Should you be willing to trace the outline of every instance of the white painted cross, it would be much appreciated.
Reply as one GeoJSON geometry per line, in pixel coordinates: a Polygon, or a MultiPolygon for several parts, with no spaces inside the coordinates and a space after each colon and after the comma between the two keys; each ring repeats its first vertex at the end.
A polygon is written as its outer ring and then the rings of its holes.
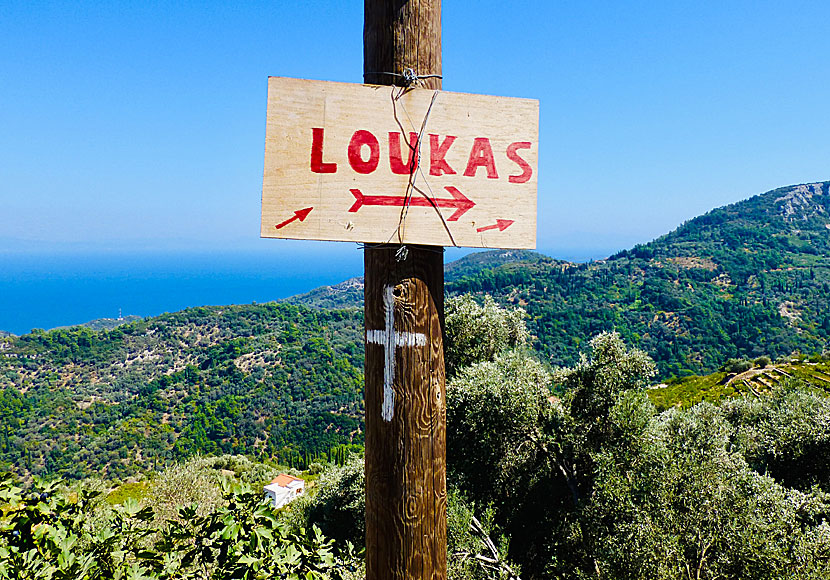
{"type": "Polygon", "coordinates": [[[367,330],[366,337],[367,343],[382,345],[384,349],[385,362],[384,367],[384,397],[381,412],[382,418],[386,421],[391,421],[394,413],[394,407],[395,395],[393,387],[393,381],[395,374],[395,359],[396,347],[402,347],[425,346],[427,337],[422,333],[396,332],[394,326],[394,286],[385,286],[383,296],[385,320],[385,328],[381,330],[367,330]]]}

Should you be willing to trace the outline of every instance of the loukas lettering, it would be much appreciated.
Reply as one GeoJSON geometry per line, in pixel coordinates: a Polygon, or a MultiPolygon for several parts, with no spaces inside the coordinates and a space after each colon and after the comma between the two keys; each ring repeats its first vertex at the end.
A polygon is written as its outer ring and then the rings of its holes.
{"type": "Polygon", "coordinates": [[[389,132],[383,136],[384,143],[371,131],[360,129],[353,133],[345,152],[340,151],[341,158],[336,157],[337,152],[329,152],[325,147],[325,129],[321,127],[311,128],[310,168],[313,173],[324,174],[333,174],[342,169],[344,156],[350,169],[359,175],[368,175],[378,170],[382,160],[387,163],[392,174],[407,175],[412,173],[418,168],[416,151],[428,147],[428,167],[421,168],[430,176],[459,175],[469,178],[484,174],[487,179],[501,179],[507,171],[506,179],[510,183],[520,184],[527,182],[533,174],[532,166],[521,156],[522,150],[530,150],[533,144],[528,141],[511,142],[503,151],[495,151],[488,137],[475,137],[470,144],[459,141],[457,136],[430,133],[424,136],[426,143],[418,144],[418,132],[409,132],[408,143],[404,143],[400,132],[389,132]],[[466,165],[453,167],[447,159],[451,148],[469,150],[466,165]]]}
{"type": "Polygon", "coordinates": [[[267,237],[423,245],[529,249],[535,247],[539,136],[537,100],[476,95],[414,88],[403,91],[397,87],[328,82],[272,77],[269,83],[262,204],[261,236],[267,237]]]}

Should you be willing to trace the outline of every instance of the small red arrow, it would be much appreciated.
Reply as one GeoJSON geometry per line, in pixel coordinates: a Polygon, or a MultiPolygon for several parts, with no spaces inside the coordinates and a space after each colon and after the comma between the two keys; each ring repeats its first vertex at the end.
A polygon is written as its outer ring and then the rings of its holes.
{"type": "Polygon", "coordinates": [[[501,231],[503,231],[513,224],[515,220],[497,219],[495,224],[478,228],[477,228],[476,232],[481,232],[489,230],[498,229],[501,231]]]}
{"type": "Polygon", "coordinates": [[[312,211],[313,207],[310,207],[294,211],[294,216],[286,220],[275,226],[276,229],[280,229],[284,227],[290,223],[296,220],[303,221],[308,215],[312,211]]]}
{"type": "Polygon", "coordinates": [[[407,206],[436,207],[449,207],[457,209],[446,221],[456,221],[468,210],[475,206],[474,202],[462,194],[457,188],[450,186],[445,186],[446,190],[451,194],[452,198],[448,199],[430,199],[420,196],[393,196],[365,195],[358,189],[349,189],[356,199],[348,211],[357,212],[363,205],[394,206],[407,206]]]}

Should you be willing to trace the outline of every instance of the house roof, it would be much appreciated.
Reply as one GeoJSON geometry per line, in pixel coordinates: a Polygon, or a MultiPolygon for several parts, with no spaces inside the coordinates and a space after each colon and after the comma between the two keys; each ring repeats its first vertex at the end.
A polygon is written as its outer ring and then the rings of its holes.
{"type": "Polygon", "coordinates": [[[292,476],[287,474],[281,474],[272,480],[271,484],[276,484],[283,487],[288,487],[291,483],[298,482],[303,482],[304,480],[292,476]]]}

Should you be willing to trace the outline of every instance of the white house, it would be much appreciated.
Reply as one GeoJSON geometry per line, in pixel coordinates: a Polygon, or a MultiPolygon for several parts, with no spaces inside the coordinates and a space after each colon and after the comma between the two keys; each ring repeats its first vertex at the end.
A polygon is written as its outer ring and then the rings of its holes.
{"type": "Polygon", "coordinates": [[[305,481],[287,474],[281,474],[273,479],[271,483],[263,487],[265,494],[272,499],[274,508],[281,508],[304,493],[305,481]]]}

